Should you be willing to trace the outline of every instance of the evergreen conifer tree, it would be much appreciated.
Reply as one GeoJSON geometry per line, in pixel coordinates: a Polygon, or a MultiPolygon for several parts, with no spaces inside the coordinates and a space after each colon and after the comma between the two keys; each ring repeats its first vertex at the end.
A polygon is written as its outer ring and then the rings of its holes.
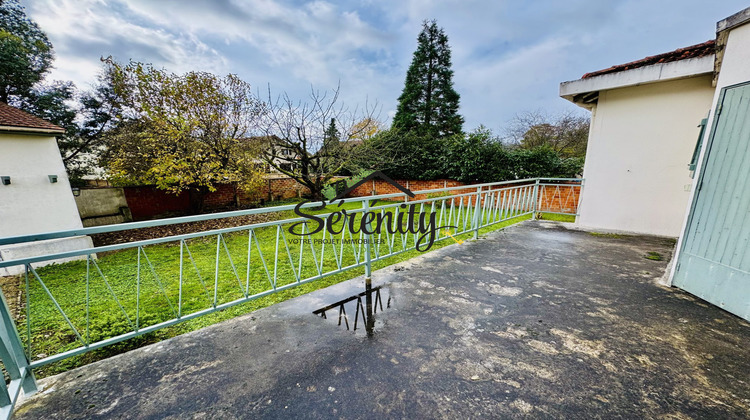
{"type": "Polygon", "coordinates": [[[433,137],[444,137],[462,133],[463,117],[458,114],[460,97],[453,87],[451,63],[451,55],[448,39],[443,29],[438,27],[436,21],[423,21],[423,28],[418,37],[418,47],[414,53],[412,62],[407,72],[405,85],[399,100],[398,108],[393,120],[393,128],[433,137]]]}

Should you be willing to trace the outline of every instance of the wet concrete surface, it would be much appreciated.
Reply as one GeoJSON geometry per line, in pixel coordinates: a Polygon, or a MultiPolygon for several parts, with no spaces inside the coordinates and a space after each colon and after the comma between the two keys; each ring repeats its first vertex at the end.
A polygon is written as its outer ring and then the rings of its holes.
{"type": "MultiPolygon", "coordinates": [[[[42,380],[43,391],[25,401],[15,414],[18,419],[66,418],[470,418],[479,417],[590,418],[747,418],[750,414],[750,324],[677,289],[658,286],[674,242],[661,238],[597,236],[548,223],[526,222],[474,241],[448,247],[374,274],[373,285],[383,285],[382,298],[391,298],[391,307],[377,313],[372,334],[347,330],[328,315],[326,320],[311,312],[363,291],[364,279],[356,279],[185,335],[42,380]],[[662,262],[645,259],[647,252],[658,252],[666,257],[662,262]]],[[[354,316],[347,306],[350,323],[354,316]]]]}

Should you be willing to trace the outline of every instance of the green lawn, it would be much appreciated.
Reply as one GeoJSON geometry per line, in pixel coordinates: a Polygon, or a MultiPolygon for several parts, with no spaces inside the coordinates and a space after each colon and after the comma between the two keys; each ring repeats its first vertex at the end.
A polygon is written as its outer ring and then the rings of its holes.
{"type": "Polygon", "coordinates": [[[541,213],[539,219],[544,220],[556,221],[570,223],[574,223],[576,216],[574,215],[568,215],[548,213],[541,213]]]}
{"type": "MultiPolygon", "coordinates": [[[[248,230],[223,235],[224,242],[220,244],[218,278],[215,284],[217,236],[187,240],[183,252],[183,277],[181,299],[179,286],[180,250],[179,241],[147,246],[141,254],[140,282],[137,281],[137,249],[128,249],[99,255],[95,263],[89,265],[89,280],[87,288],[85,260],[39,268],[37,273],[84,340],[97,341],[132,331],[136,321],[140,328],[173,319],[180,305],[182,316],[211,307],[216,296],[217,305],[244,297],[246,287],[248,296],[271,288],[266,269],[274,277],[274,252],[276,248],[277,226],[254,229],[249,267],[247,263],[248,247],[248,230]],[[266,267],[259,257],[259,251],[265,257],[266,267]],[[187,249],[194,259],[194,264],[188,256],[187,249]],[[86,303],[87,292],[90,298],[88,307],[86,303]],[[230,256],[235,268],[229,264],[230,256]],[[90,315],[87,326],[87,310],[90,315]]],[[[39,368],[35,373],[41,377],[48,376],[128,350],[194,330],[362,275],[364,267],[354,269],[315,280],[207,315],[39,368]]],[[[81,343],[38,281],[29,276],[31,359],[35,360],[78,347],[81,343]]],[[[279,251],[275,274],[277,287],[296,283],[295,270],[300,267],[302,280],[318,274],[309,246],[292,243],[293,236],[285,231],[286,237],[279,235],[279,251]],[[299,258],[301,245],[305,247],[301,265],[299,258]],[[292,258],[291,263],[285,247],[289,247],[292,258]]],[[[337,269],[332,245],[315,245],[316,256],[319,262],[322,250],[325,254],[322,273],[337,269]]],[[[336,244],[336,255],[340,256],[343,267],[355,263],[356,247],[336,244]]],[[[421,253],[413,250],[373,263],[374,270],[412,258],[421,253]]],[[[531,218],[526,215],[479,230],[482,234],[531,218]]],[[[17,326],[25,344],[28,338],[25,310],[21,310],[17,326]]],[[[432,250],[456,243],[449,238],[433,244],[432,250]]],[[[361,208],[361,203],[347,203],[335,210],[361,208]]],[[[397,234],[393,249],[399,249],[405,240],[397,234]]],[[[471,238],[471,233],[456,236],[457,240],[471,238]]],[[[409,234],[405,243],[411,247],[414,238],[409,234]]],[[[312,239],[321,239],[323,234],[318,232],[312,239]]],[[[383,253],[387,252],[386,245],[380,245],[383,253]]],[[[290,211],[282,218],[294,216],[290,211]]],[[[381,201],[372,205],[391,204],[381,201]]],[[[284,224],[281,229],[286,230],[290,224],[284,224]]],[[[317,212],[329,213],[330,209],[317,212]]]]}

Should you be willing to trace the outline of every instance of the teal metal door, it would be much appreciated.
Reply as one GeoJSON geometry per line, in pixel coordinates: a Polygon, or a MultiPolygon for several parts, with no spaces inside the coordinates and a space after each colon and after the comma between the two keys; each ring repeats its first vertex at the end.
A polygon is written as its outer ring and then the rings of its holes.
{"type": "Polygon", "coordinates": [[[743,84],[723,89],[717,107],[715,121],[700,174],[698,178],[698,188],[693,200],[682,246],[677,262],[674,285],[745,319],[750,319],[750,84],[743,84]]]}

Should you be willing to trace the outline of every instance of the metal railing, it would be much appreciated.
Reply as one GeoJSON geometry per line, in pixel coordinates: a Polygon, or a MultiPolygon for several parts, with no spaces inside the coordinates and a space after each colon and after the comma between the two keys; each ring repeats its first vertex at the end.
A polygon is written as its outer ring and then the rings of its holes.
{"type": "Polygon", "coordinates": [[[582,179],[533,179],[415,191],[414,199],[403,193],[344,199],[321,210],[319,201],[299,205],[300,211],[313,212],[322,220],[322,229],[314,234],[315,222],[309,217],[289,217],[296,206],[291,205],[78,229],[4,238],[0,238],[0,246],[250,215],[271,214],[279,219],[265,222],[37,256],[0,262],[0,268],[18,266],[23,267],[21,311],[15,322],[4,297],[0,306],[0,357],[11,380],[9,385],[0,390],[0,414],[9,414],[21,388],[28,394],[36,390],[32,369],[205,315],[326,277],[361,267],[369,279],[374,263],[424,246],[430,219],[440,228],[435,233],[434,242],[469,234],[476,238],[480,229],[537,212],[576,214],[582,179]],[[72,258],[78,261],[42,266],[50,262],[72,258]],[[418,221],[412,231],[407,230],[409,219],[418,221]],[[293,225],[302,236],[294,236],[289,230],[293,225]],[[372,229],[377,222],[383,226],[378,232],[372,229]]]}

